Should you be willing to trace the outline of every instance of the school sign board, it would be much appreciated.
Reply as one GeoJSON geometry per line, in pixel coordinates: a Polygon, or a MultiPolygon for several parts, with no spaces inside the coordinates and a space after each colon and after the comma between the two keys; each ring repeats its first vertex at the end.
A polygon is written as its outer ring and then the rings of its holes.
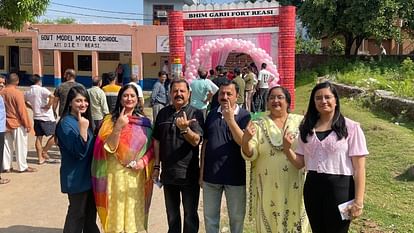
{"type": "Polygon", "coordinates": [[[102,35],[80,34],[38,34],[38,43],[39,49],[58,50],[81,50],[92,51],[90,50],[99,51],[106,51],[127,52],[131,52],[131,36],[113,35],[102,35]]]}

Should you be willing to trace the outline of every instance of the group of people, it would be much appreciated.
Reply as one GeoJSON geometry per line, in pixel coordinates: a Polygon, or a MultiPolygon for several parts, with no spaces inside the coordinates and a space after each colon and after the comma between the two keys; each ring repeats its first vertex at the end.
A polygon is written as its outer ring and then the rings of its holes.
{"type": "Polygon", "coordinates": [[[236,76],[232,81],[222,72],[223,67],[218,66],[216,78],[212,71],[210,81],[205,70],[199,69],[199,78],[189,85],[183,80],[173,81],[170,92],[171,106],[166,96],[154,122],[155,158],[153,178],[158,181],[161,169],[161,181],[164,185],[164,192],[170,232],[180,232],[181,220],[179,215],[180,193],[184,210],[184,232],[198,232],[189,230],[198,227],[197,205],[199,196],[198,188],[194,180],[199,177],[199,185],[203,191],[203,209],[206,232],[219,232],[221,200],[224,191],[226,199],[231,232],[242,232],[246,210],[246,200],[250,201],[250,216],[256,220],[256,232],[307,232],[311,229],[315,232],[348,232],[350,221],[362,214],[365,188],[365,157],[368,153],[364,134],[358,123],[344,117],[340,111],[339,96],[334,86],[327,82],[316,85],[312,91],[305,116],[290,113],[291,96],[287,88],[279,87],[260,86],[260,80],[270,81],[272,77],[262,64],[263,75],[256,84],[254,76],[245,75],[242,79],[245,86],[243,91],[238,78],[240,74],[237,68],[234,72],[236,76]],[[265,106],[269,114],[252,121],[247,106],[239,101],[253,97],[253,91],[265,106]],[[246,161],[251,161],[250,180],[250,187],[246,189],[246,161]],[[338,205],[348,203],[345,208],[339,209],[338,205]],[[219,87],[215,92],[211,81],[219,87]],[[247,95],[240,99],[240,92],[247,95]],[[199,175],[197,177],[198,164],[200,164],[199,175]],[[197,151],[201,142],[201,152],[197,151]],[[201,161],[197,162],[199,152],[201,161]],[[254,80],[249,83],[250,76],[254,80]],[[199,119],[206,116],[205,121],[199,119]],[[182,83],[178,88],[177,82],[182,83]]]}
{"type": "MultiPolygon", "coordinates": [[[[59,96],[61,108],[60,118],[56,126],[55,137],[62,156],[60,175],[62,193],[68,193],[69,205],[63,232],[99,232],[96,222],[97,212],[104,232],[139,232],[148,229],[148,216],[154,183],[163,188],[169,232],[199,232],[198,207],[201,187],[203,194],[203,211],[206,233],[217,233],[220,229],[221,198],[224,192],[226,200],[231,233],[243,232],[247,199],[250,203],[250,213],[256,223],[256,232],[308,232],[309,228],[315,233],[348,232],[350,221],[362,215],[365,187],[365,157],[368,153],[364,135],[359,124],[341,115],[338,91],[328,82],[320,83],[313,88],[305,116],[290,113],[291,96],[286,88],[278,86],[260,92],[269,113],[252,122],[247,106],[238,104],[240,89],[239,82],[219,75],[211,81],[218,84],[215,92],[206,79],[207,73],[200,69],[199,76],[204,83],[191,82],[191,87],[185,79],[173,79],[167,88],[164,84],[167,74],[161,70],[157,87],[162,93],[151,94],[151,102],[155,115],[152,122],[143,112],[139,88],[135,83],[127,84],[115,91],[111,88],[113,100],[108,112],[92,118],[95,90],[87,90],[81,85],[63,83],[55,92],[54,97],[59,96]],[[192,100],[193,91],[206,92],[201,101],[192,100]],[[251,162],[250,176],[246,176],[246,160],[251,162]],[[344,210],[340,211],[338,205],[352,200],[344,210]],[[246,189],[246,177],[250,177],[250,187],[246,189]],[[184,216],[179,213],[182,204],[184,216]],[[204,107],[211,101],[210,108],[204,107]]],[[[19,129],[25,133],[30,125],[22,125],[19,129]]]]}

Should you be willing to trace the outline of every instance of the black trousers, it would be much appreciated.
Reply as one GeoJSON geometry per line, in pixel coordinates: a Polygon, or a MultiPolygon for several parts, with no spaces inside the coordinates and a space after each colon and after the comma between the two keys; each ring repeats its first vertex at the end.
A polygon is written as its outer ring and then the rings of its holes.
{"type": "Polygon", "coordinates": [[[183,233],[197,233],[199,229],[199,218],[197,210],[198,208],[200,189],[198,183],[188,185],[171,185],[167,184],[163,186],[164,192],[165,202],[167,214],[168,224],[169,228],[168,233],[181,233],[180,199],[180,193],[181,195],[184,213],[184,224],[183,233]]]}
{"type": "Polygon", "coordinates": [[[3,156],[4,150],[5,136],[5,132],[0,132],[0,178],[1,176],[1,172],[3,169],[3,156]]]}
{"type": "Polygon", "coordinates": [[[350,225],[350,220],[342,220],[338,209],[338,205],[350,200],[354,199],[354,181],[352,176],[338,175],[333,175],[309,171],[304,185],[304,201],[306,210],[313,233],[347,233],[350,225]]]}
{"type": "Polygon", "coordinates": [[[68,210],[63,231],[63,233],[100,233],[99,229],[96,223],[96,218],[97,212],[94,198],[92,190],[90,190],[85,192],[73,194],[68,194],[69,204],[68,210]]]}

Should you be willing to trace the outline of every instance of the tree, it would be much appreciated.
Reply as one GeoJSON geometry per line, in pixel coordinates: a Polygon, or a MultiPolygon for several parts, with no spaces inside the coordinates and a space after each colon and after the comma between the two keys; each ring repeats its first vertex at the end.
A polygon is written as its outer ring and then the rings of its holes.
{"type": "Polygon", "coordinates": [[[333,38],[338,36],[342,36],[345,42],[345,55],[350,56],[352,46],[355,41],[356,47],[354,53],[355,55],[363,40],[369,38],[374,37],[379,41],[386,39],[397,38],[399,29],[395,24],[404,10],[402,7],[405,0],[349,0],[345,1],[341,0],[305,0],[298,12],[300,18],[309,31],[312,36],[318,38],[333,38]]]}
{"type": "Polygon", "coordinates": [[[45,24],[72,24],[76,23],[76,19],[69,17],[60,17],[62,18],[52,19],[45,19],[41,21],[36,21],[36,23],[45,24]]]}
{"type": "Polygon", "coordinates": [[[15,31],[21,30],[25,22],[29,22],[33,21],[37,17],[43,15],[46,10],[50,0],[0,0],[0,27],[6,28],[15,31]]]}

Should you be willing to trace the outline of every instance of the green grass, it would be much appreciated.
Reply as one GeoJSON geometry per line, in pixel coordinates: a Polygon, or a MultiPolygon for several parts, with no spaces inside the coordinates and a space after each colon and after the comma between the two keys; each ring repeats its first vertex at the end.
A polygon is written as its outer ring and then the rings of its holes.
{"type": "MultiPolygon", "coordinates": [[[[345,116],[361,123],[363,129],[366,137],[370,154],[367,158],[367,163],[366,167],[367,175],[367,180],[364,215],[360,219],[352,224],[352,232],[414,232],[414,178],[405,172],[407,169],[414,164],[414,132],[413,122],[408,122],[403,125],[396,125],[388,115],[380,112],[373,112],[363,106],[361,101],[342,98],[341,101],[341,110],[345,116]]],[[[310,78],[303,80],[299,80],[296,91],[296,107],[295,112],[302,113],[306,110],[311,90],[314,84],[312,80],[310,78]]]]}

